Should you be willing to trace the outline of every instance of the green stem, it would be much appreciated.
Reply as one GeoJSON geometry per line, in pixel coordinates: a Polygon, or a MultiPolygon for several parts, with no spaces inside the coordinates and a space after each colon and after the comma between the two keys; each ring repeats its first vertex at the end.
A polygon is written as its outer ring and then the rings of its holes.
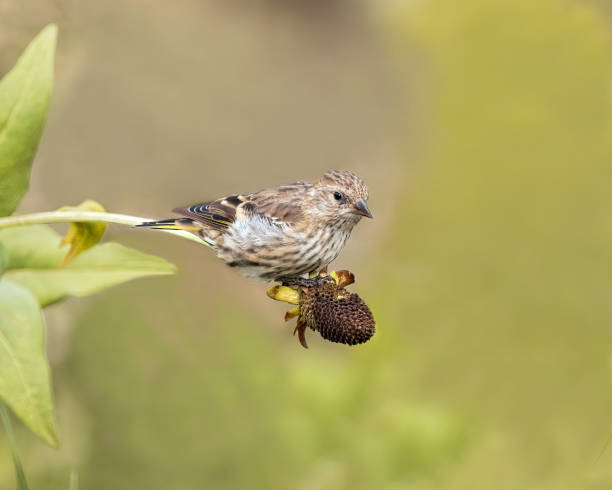
{"type": "Polygon", "coordinates": [[[13,432],[9,414],[4,403],[0,401],[0,420],[6,431],[13,457],[16,477],[17,489],[20,490],[28,490],[27,480],[19,457],[15,438],[13,432]]]}
{"type": "MultiPolygon", "coordinates": [[[[4,217],[0,218],[0,229],[10,227],[37,224],[65,223],[76,222],[99,222],[112,223],[130,226],[135,226],[144,222],[151,221],[150,219],[113,213],[73,210],[59,210],[57,211],[43,212],[17,216],[4,217]]],[[[203,240],[194,234],[181,230],[160,230],[195,242],[200,244],[209,245],[203,240]]]]}

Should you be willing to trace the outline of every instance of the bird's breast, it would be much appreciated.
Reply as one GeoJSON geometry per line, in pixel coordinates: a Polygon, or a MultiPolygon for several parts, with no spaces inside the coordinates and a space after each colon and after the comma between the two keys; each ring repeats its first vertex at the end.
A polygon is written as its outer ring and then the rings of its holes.
{"type": "Polygon", "coordinates": [[[319,256],[321,265],[324,266],[331,262],[339,255],[350,235],[350,234],[340,231],[332,232],[325,233],[323,237],[320,241],[320,249],[319,256]]]}

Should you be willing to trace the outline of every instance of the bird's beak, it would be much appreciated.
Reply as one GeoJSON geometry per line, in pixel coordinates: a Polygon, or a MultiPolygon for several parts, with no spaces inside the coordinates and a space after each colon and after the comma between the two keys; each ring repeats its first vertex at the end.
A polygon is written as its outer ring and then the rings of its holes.
{"type": "Polygon", "coordinates": [[[370,218],[373,218],[372,214],[368,208],[366,203],[364,199],[359,199],[358,201],[354,203],[352,213],[358,215],[370,218]]]}

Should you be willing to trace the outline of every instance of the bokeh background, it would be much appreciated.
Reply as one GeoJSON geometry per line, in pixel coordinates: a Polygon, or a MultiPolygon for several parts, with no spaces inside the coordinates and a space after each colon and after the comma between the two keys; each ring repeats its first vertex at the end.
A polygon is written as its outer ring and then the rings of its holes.
{"type": "MultiPolygon", "coordinates": [[[[178,276],[135,281],[87,299],[69,300],[46,311],[61,450],[48,449],[25,430],[18,430],[18,440],[32,489],[67,489],[71,471],[84,489],[296,489],[300,490],[501,489],[612,489],[612,448],[604,449],[612,430],[611,245],[612,69],[611,14],[609,2],[568,0],[356,0],[278,1],[0,0],[0,72],[7,72],[29,40],[49,21],[60,24],[55,89],[49,118],[33,171],[31,190],[19,211],[48,210],[94,198],[114,212],[164,218],[174,206],[316,176],[330,168],[352,168],[369,183],[374,221],[362,222],[335,266],[355,271],[357,290],[372,306],[379,329],[370,343],[353,348],[325,343],[310,331],[308,352],[301,348],[282,318],[286,306],[266,299],[264,285],[248,283],[197,245],[161,234],[112,227],[105,237],[163,256],[179,266],[178,276]]],[[[13,488],[13,472],[5,436],[0,434],[0,488],[13,488]]]]}

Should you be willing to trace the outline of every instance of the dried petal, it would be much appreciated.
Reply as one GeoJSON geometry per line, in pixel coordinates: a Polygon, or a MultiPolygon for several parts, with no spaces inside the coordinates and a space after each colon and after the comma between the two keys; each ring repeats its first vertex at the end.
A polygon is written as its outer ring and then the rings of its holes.
{"type": "Polygon", "coordinates": [[[354,283],[355,281],[355,277],[353,273],[347,270],[342,270],[338,271],[334,271],[336,283],[341,287],[345,287],[354,283]]]}
{"type": "Polygon", "coordinates": [[[283,301],[288,303],[297,305],[299,302],[300,294],[296,290],[291,288],[287,286],[275,286],[267,290],[267,293],[269,297],[278,301],[283,301]]]}
{"type": "Polygon", "coordinates": [[[290,310],[285,313],[285,321],[289,321],[291,319],[300,315],[300,311],[299,307],[297,307],[290,310]]]}

